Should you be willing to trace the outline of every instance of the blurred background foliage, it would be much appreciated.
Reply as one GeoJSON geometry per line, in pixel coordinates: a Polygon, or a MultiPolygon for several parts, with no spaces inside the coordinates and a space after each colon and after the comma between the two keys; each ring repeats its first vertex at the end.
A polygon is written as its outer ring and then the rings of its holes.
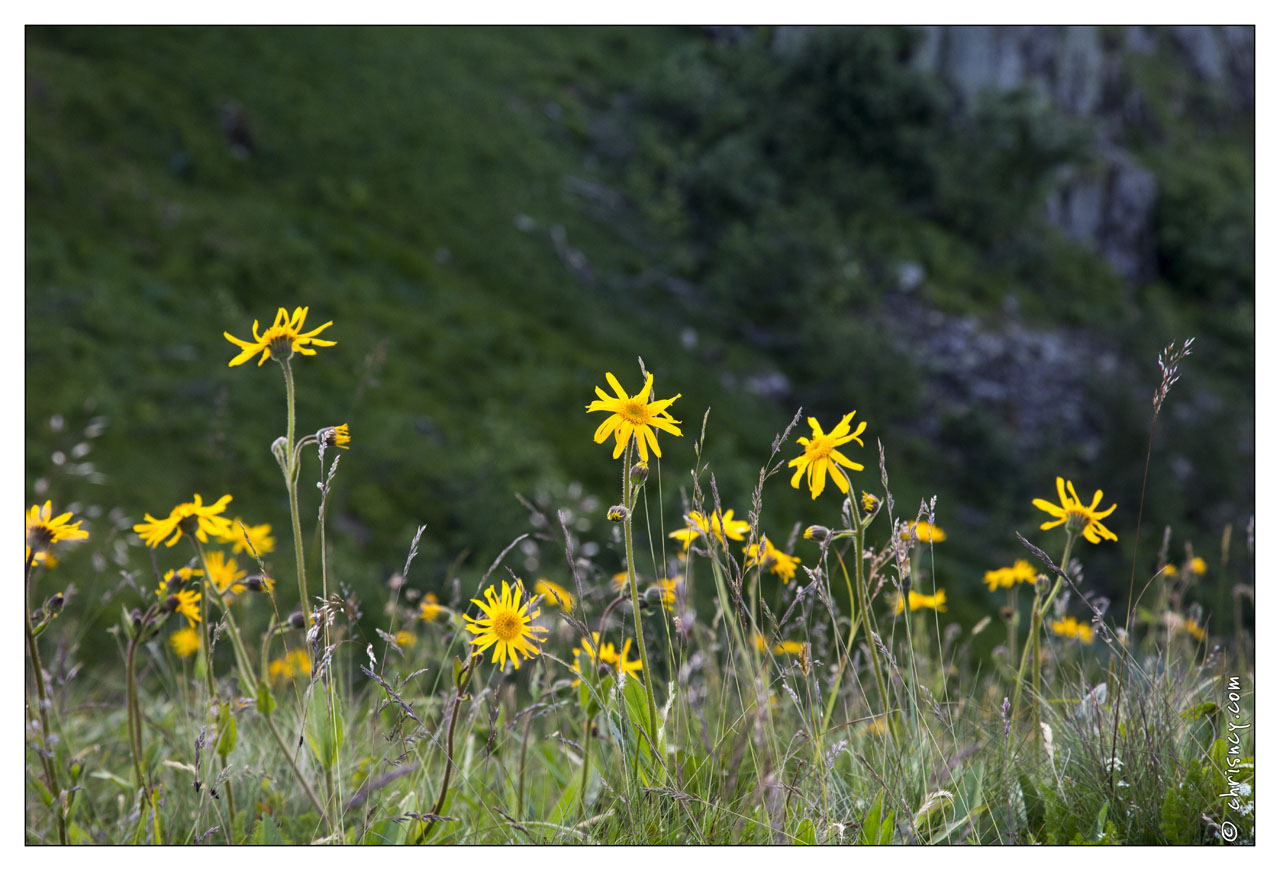
{"type": "MultiPolygon", "coordinates": [[[[234,494],[233,513],[277,529],[276,573],[290,577],[287,504],[268,445],[284,430],[283,384],[277,366],[226,368],[236,349],[222,338],[302,304],[339,344],[297,364],[300,432],[349,421],[353,437],[333,500],[334,574],[359,595],[375,597],[401,565],[416,525],[427,524],[411,584],[444,591],[450,565],[471,583],[530,522],[527,501],[577,510],[575,535],[602,543],[601,571],[622,566],[603,508],[617,499],[618,471],[583,408],[608,369],[637,390],[641,355],[685,426],[685,439],[663,439],[662,514],[652,487],[654,537],[677,526],[704,411],[710,407],[704,455],[725,506],[744,516],[762,463],[799,406],[829,426],[850,409],[870,423],[855,485],[878,492],[876,439],[882,440],[900,515],[933,496],[949,540],[936,548],[938,580],[962,623],[995,610],[980,575],[1022,556],[1013,529],[1054,550],[1029,500],[1053,495],[1058,473],[1120,505],[1110,521],[1121,542],[1085,553],[1086,587],[1116,598],[1127,589],[1158,353],[1169,342],[1198,337],[1154,436],[1138,581],[1153,571],[1164,525],[1216,568],[1194,595],[1225,621],[1230,574],[1253,574],[1242,541],[1254,504],[1253,32],[1247,28],[113,28],[29,28],[26,32],[26,499],[84,512],[94,537],[58,569],[93,602],[127,570],[152,571],[128,525],[192,497],[234,494]],[[1227,573],[1218,546],[1227,523],[1237,532],[1227,573]]],[[[776,476],[765,489],[764,530],[783,542],[796,524],[835,523],[839,499],[829,490],[816,504],[776,476]]],[[[562,543],[530,540],[506,564],[566,583],[562,543]]]]}

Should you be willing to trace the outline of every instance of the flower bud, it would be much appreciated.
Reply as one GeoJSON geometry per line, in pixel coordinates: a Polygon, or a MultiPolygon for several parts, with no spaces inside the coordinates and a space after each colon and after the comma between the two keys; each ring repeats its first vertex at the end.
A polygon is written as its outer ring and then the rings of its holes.
{"type": "Polygon", "coordinates": [[[814,525],[807,528],[802,536],[806,539],[821,543],[827,540],[831,534],[831,530],[824,526],[818,525],[814,525]]]}
{"type": "Polygon", "coordinates": [[[130,619],[132,624],[135,629],[140,628],[142,623],[142,612],[135,607],[130,614],[130,619]]]}
{"type": "Polygon", "coordinates": [[[58,592],[49,598],[44,604],[43,608],[46,618],[56,618],[59,614],[63,607],[65,599],[63,592],[58,592]]]}
{"type": "Polygon", "coordinates": [[[621,522],[625,520],[628,513],[626,508],[622,505],[618,504],[610,507],[607,512],[606,517],[611,522],[621,522]]]}
{"type": "Polygon", "coordinates": [[[646,461],[641,460],[631,467],[630,474],[630,478],[633,485],[640,485],[646,482],[648,474],[648,465],[646,461]]]}
{"type": "Polygon", "coordinates": [[[175,612],[181,603],[181,601],[177,595],[169,595],[165,601],[165,608],[171,612],[175,612]]]}
{"type": "Polygon", "coordinates": [[[864,512],[870,514],[875,512],[879,506],[880,502],[879,498],[866,491],[862,491],[862,505],[864,512]]]}
{"type": "Polygon", "coordinates": [[[303,614],[300,610],[292,613],[290,616],[288,621],[291,628],[300,630],[305,628],[305,619],[303,614]]]}

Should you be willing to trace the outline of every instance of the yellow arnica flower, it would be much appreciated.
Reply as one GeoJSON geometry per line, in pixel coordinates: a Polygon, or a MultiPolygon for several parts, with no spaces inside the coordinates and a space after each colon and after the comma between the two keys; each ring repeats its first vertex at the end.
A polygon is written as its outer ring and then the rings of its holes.
{"type": "Polygon", "coordinates": [[[38,554],[52,544],[62,540],[88,539],[88,532],[80,529],[80,521],[70,522],[73,515],[70,511],[53,518],[51,501],[46,501],[43,506],[33,505],[26,514],[25,523],[25,533],[28,546],[35,549],[38,554]]]}
{"type": "Polygon", "coordinates": [[[229,519],[220,516],[233,497],[225,495],[214,504],[205,506],[200,495],[195,493],[193,502],[180,504],[173,509],[167,518],[159,519],[145,513],[145,522],[136,524],[133,528],[148,546],[153,548],[163,541],[167,547],[173,546],[181,537],[183,533],[192,534],[202,542],[207,542],[209,534],[225,541],[232,533],[229,519]]]}
{"type": "MultiPolygon", "coordinates": [[[[574,649],[571,670],[581,678],[579,658],[585,651],[588,662],[596,666],[605,665],[614,676],[630,676],[638,680],[643,669],[642,662],[638,660],[631,661],[627,659],[632,640],[626,638],[620,651],[616,650],[612,642],[599,643],[599,632],[593,632],[591,640],[583,638],[580,647],[574,649]]],[[[573,685],[577,686],[581,681],[576,678],[573,685]]]]}
{"type": "Polygon", "coordinates": [[[1057,476],[1056,483],[1061,506],[1055,505],[1043,499],[1033,499],[1033,505],[1058,519],[1042,523],[1041,529],[1046,530],[1065,523],[1069,532],[1082,533],[1085,539],[1092,543],[1098,544],[1103,539],[1116,541],[1118,537],[1099,521],[1109,515],[1117,508],[1114,503],[1107,511],[1096,511],[1104,495],[1101,490],[1096,490],[1091,504],[1086,506],[1079,498],[1072,483],[1061,478],[1057,476]]]}
{"type": "Polygon", "coordinates": [[[1035,584],[1036,580],[1036,573],[1032,565],[1027,560],[1017,560],[1012,567],[1006,567],[986,572],[983,580],[988,585],[989,591],[993,592],[998,588],[1011,588],[1017,583],[1035,584]]]}
{"type": "Polygon", "coordinates": [[[1187,618],[1182,623],[1182,629],[1192,636],[1196,641],[1203,642],[1206,638],[1206,632],[1204,628],[1200,626],[1195,619],[1187,618]]]}
{"type": "Polygon", "coordinates": [[[1075,638],[1084,644],[1091,644],[1094,639],[1094,631],[1088,623],[1079,622],[1073,617],[1069,616],[1050,623],[1050,630],[1061,637],[1075,638]]]}
{"type": "Polygon", "coordinates": [[[850,421],[857,412],[853,411],[843,417],[839,424],[829,433],[825,433],[815,417],[807,418],[812,430],[812,438],[800,436],[797,441],[805,447],[803,455],[790,461],[788,465],[798,467],[791,481],[791,486],[799,490],[801,477],[806,476],[813,500],[823,492],[828,472],[842,493],[849,493],[849,481],[841,466],[857,471],[863,470],[863,466],[848,459],[836,448],[851,441],[857,441],[860,446],[865,446],[859,437],[866,427],[866,422],[860,422],[856,430],[850,433],[850,421]]]}
{"type": "Polygon", "coordinates": [[[250,553],[249,543],[258,555],[262,556],[270,553],[274,550],[275,540],[271,533],[272,527],[268,524],[251,526],[237,516],[231,523],[229,534],[219,537],[219,542],[232,545],[232,554],[250,553]],[[246,534],[249,540],[246,544],[246,534]]]}
{"type": "Polygon", "coordinates": [[[727,536],[730,540],[743,541],[750,528],[748,521],[734,520],[734,510],[723,511],[723,520],[714,514],[710,518],[699,512],[692,510],[686,518],[687,528],[670,533],[669,537],[679,540],[682,544],[682,548],[687,550],[691,543],[699,537],[713,534],[722,544],[727,536]]]}
{"type": "Polygon", "coordinates": [[[1178,575],[1178,569],[1171,563],[1164,566],[1161,571],[1164,576],[1169,577],[1174,577],[1178,575]]]}
{"type": "Polygon", "coordinates": [[[240,570],[234,559],[229,559],[220,551],[207,553],[205,562],[209,573],[209,579],[218,591],[223,594],[239,595],[244,592],[245,586],[236,582],[245,577],[248,572],[240,570]]]}
{"type": "Polygon", "coordinates": [[[758,546],[747,546],[743,551],[747,558],[744,565],[744,569],[753,567],[758,563],[763,567],[782,578],[785,583],[789,583],[795,576],[797,567],[800,563],[799,558],[785,553],[775,547],[766,535],[758,546]]]}
{"type": "Polygon", "coordinates": [[[485,615],[482,619],[464,615],[469,624],[464,628],[476,635],[470,642],[481,654],[491,647],[495,649],[492,661],[504,669],[507,658],[511,659],[515,668],[519,668],[521,655],[530,660],[542,652],[536,645],[545,639],[546,629],[530,625],[531,621],[540,615],[540,609],[529,610],[531,602],[521,604],[522,590],[519,585],[514,590],[504,580],[500,597],[492,584],[485,592],[485,602],[472,599],[485,615]]]}
{"type": "Polygon", "coordinates": [[[166,597],[165,604],[170,610],[187,618],[191,627],[201,620],[199,605],[201,598],[201,593],[193,590],[183,589],[166,597]]]}
{"type": "Polygon", "coordinates": [[[31,546],[26,546],[25,559],[30,561],[34,565],[42,565],[47,569],[53,569],[58,565],[58,561],[54,555],[48,551],[36,551],[33,557],[31,546]]]}
{"type": "MultiPolygon", "coordinates": [[[[777,655],[789,654],[792,655],[798,655],[803,652],[804,646],[804,642],[792,641],[785,640],[774,646],[773,653],[777,655]]],[[[756,649],[762,653],[765,649],[766,643],[764,637],[758,633],[754,633],[752,637],[752,641],[756,649]]]]}
{"type": "Polygon", "coordinates": [[[333,427],[329,427],[320,431],[319,436],[326,447],[334,447],[347,450],[351,440],[348,425],[344,424],[333,427]]]}
{"type": "Polygon", "coordinates": [[[425,622],[434,622],[439,616],[443,609],[439,602],[438,598],[435,593],[427,592],[420,606],[419,618],[425,622]]]}
{"type": "Polygon", "coordinates": [[[534,593],[545,597],[547,603],[564,611],[572,611],[577,599],[562,586],[541,578],[535,583],[534,593]]]}
{"type": "Polygon", "coordinates": [[[271,661],[268,666],[268,676],[273,683],[282,679],[289,679],[299,676],[310,677],[311,669],[310,659],[306,651],[302,649],[297,649],[278,659],[271,661]]]}
{"type": "Polygon", "coordinates": [[[279,308],[273,325],[263,333],[259,334],[259,322],[255,319],[253,326],[253,342],[243,341],[224,331],[225,338],[243,350],[227,364],[233,367],[246,362],[260,351],[262,355],[258,362],[259,367],[271,356],[282,362],[290,358],[295,351],[308,356],[315,355],[316,351],[308,346],[325,347],[334,346],[336,342],[315,338],[319,333],[331,325],[331,321],[307,333],[300,332],[308,311],[308,307],[298,307],[291,318],[285,308],[279,308]]]}
{"type": "Polygon", "coordinates": [[[396,633],[394,637],[396,643],[402,647],[411,647],[415,645],[417,641],[417,636],[412,632],[405,630],[401,630],[396,633]]]}
{"type": "Polygon", "coordinates": [[[598,387],[594,388],[599,398],[586,406],[587,412],[604,411],[612,413],[596,430],[594,438],[595,443],[604,443],[611,434],[615,437],[614,459],[620,457],[634,434],[640,459],[647,463],[651,447],[655,456],[661,456],[654,428],[660,429],[678,436],[683,435],[677,425],[681,421],[674,420],[666,410],[681,394],[661,401],[650,401],[654,377],[650,372],[641,391],[633,396],[629,396],[612,373],[606,373],[606,379],[618,396],[611,397],[598,387]]]}
{"type": "Polygon", "coordinates": [[[660,599],[665,609],[669,611],[673,609],[676,601],[676,591],[682,580],[678,577],[676,578],[666,578],[658,579],[653,588],[660,592],[660,599]]]}
{"type": "Polygon", "coordinates": [[[203,570],[184,567],[179,569],[166,572],[160,585],[155,592],[158,598],[165,599],[171,593],[182,587],[193,578],[203,577],[203,570]]]}
{"type": "Polygon", "coordinates": [[[1206,573],[1207,569],[1206,561],[1202,558],[1197,556],[1198,557],[1193,557],[1190,563],[1190,570],[1196,575],[1202,575],[1206,573]]]}
{"type": "Polygon", "coordinates": [[[610,579],[610,586],[615,592],[620,594],[627,589],[628,574],[625,571],[614,574],[610,579]]]}
{"type": "MultiPolygon", "coordinates": [[[[924,608],[930,608],[938,612],[946,612],[946,590],[939,589],[935,595],[923,595],[913,590],[909,592],[909,605],[911,612],[924,608]]],[[[895,614],[902,614],[904,610],[902,595],[898,594],[895,603],[895,614]]]]}
{"type": "Polygon", "coordinates": [[[943,529],[926,521],[918,521],[905,524],[899,536],[905,540],[917,539],[922,542],[933,543],[945,541],[947,536],[943,529]]]}
{"type": "Polygon", "coordinates": [[[198,651],[200,646],[200,636],[191,626],[177,630],[169,636],[169,642],[175,653],[182,658],[188,658],[198,651]]]}

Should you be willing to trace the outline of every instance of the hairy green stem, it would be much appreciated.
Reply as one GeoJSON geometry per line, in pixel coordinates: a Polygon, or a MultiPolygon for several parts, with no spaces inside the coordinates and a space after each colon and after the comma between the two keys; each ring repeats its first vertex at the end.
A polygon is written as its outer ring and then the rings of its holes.
{"type": "Polygon", "coordinates": [[[632,603],[634,623],[638,649],[645,677],[643,684],[645,688],[650,729],[649,738],[654,750],[656,758],[661,758],[661,753],[658,747],[657,720],[657,708],[652,687],[654,677],[647,653],[640,613],[635,567],[632,531],[632,509],[634,501],[631,484],[632,441],[629,441],[624,454],[623,473],[623,505],[625,509],[624,526],[624,536],[628,581],[632,603]]]}
{"type": "Polygon", "coordinates": [[[43,671],[31,618],[30,586],[36,550],[30,548],[26,560],[24,586],[25,593],[24,602],[25,634],[37,691],[37,716],[41,727],[42,741],[40,756],[47,783],[57,808],[56,813],[60,844],[67,845],[65,810],[62,805],[55,760],[46,755],[51,753],[49,740],[48,709],[51,705],[43,677],[43,671]]]}
{"type": "Polygon", "coordinates": [[[1039,683],[1038,640],[1043,618],[1060,589],[1075,536],[1069,527],[1066,531],[1067,537],[1056,581],[1049,594],[1042,598],[1037,585],[1037,592],[1032,605],[1028,638],[1024,648],[1015,682],[1011,722],[1017,723],[1019,713],[1023,682],[1026,675],[1028,665],[1034,650],[1036,657],[1034,676],[1036,697],[1033,701],[1038,714],[1035,722],[1039,722],[1039,700],[1038,693],[1039,683]]]}

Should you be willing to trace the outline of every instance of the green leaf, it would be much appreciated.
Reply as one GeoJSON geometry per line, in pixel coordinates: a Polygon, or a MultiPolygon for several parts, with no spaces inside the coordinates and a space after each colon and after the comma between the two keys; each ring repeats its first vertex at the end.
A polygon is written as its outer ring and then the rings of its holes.
{"type": "Polygon", "coordinates": [[[279,830],[271,816],[263,816],[259,822],[254,834],[253,843],[259,845],[284,845],[284,841],[279,830]]]}
{"type": "Polygon", "coordinates": [[[218,718],[218,733],[214,750],[222,757],[227,757],[232,753],[236,745],[237,735],[237,729],[236,720],[229,704],[224,704],[220,706],[218,718]]]}
{"type": "Polygon", "coordinates": [[[265,682],[259,681],[257,686],[256,695],[256,706],[258,711],[264,715],[269,715],[276,709],[276,704],[269,688],[265,682]]]}
{"type": "Polygon", "coordinates": [[[886,845],[892,842],[894,813],[890,811],[886,816],[883,812],[883,805],[885,797],[885,793],[882,789],[863,818],[862,827],[857,841],[857,845],[886,845]]]}
{"type": "Polygon", "coordinates": [[[799,825],[795,838],[796,844],[811,845],[816,845],[816,835],[814,825],[811,819],[804,818],[799,825]]]}
{"type": "Polygon", "coordinates": [[[1021,772],[1018,776],[1018,782],[1021,789],[1026,816],[1028,830],[1033,840],[1039,840],[1044,826],[1045,816],[1045,807],[1039,792],[1029,777],[1021,772]]]}
{"type": "Polygon", "coordinates": [[[306,724],[306,738],[313,755],[324,770],[329,770],[336,766],[344,735],[341,696],[335,692],[331,696],[327,694],[323,696],[311,698],[308,706],[306,724]],[[330,716],[330,699],[332,699],[333,717],[330,716]]]}
{"type": "Polygon", "coordinates": [[[461,681],[463,669],[463,664],[460,658],[456,656],[454,657],[452,674],[455,687],[461,687],[461,681]]]}
{"type": "Polygon", "coordinates": [[[1213,717],[1219,712],[1220,708],[1215,702],[1206,702],[1195,706],[1181,713],[1180,716],[1184,719],[1195,719],[1203,717],[1213,717]]]}

